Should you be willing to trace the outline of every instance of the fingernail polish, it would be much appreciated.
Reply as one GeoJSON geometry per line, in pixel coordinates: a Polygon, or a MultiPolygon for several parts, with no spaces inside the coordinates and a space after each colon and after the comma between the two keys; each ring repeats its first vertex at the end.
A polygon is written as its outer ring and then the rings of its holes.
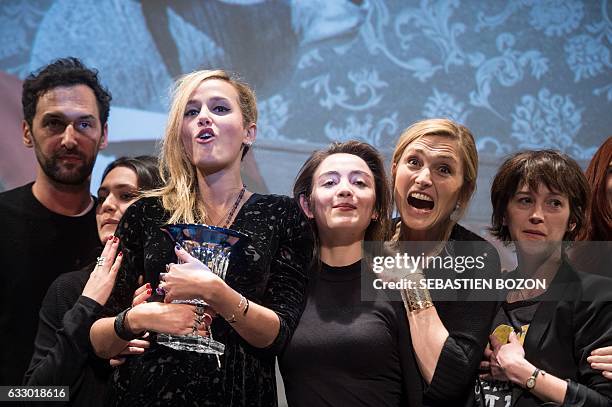
{"type": "Polygon", "coordinates": [[[108,238],[108,242],[109,241],[113,240],[114,236],[112,235],[111,234],[108,238]]]}
{"type": "Polygon", "coordinates": [[[181,247],[180,244],[177,243],[175,246],[175,249],[180,250],[183,248],[181,247]]]}
{"type": "Polygon", "coordinates": [[[152,288],[151,287],[151,284],[150,283],[146,283],[147,290],[148,289],[152,288]]]}
{"type": "Polygon", "coordinates": [[[152,289],[147,289],[147,293],[149,296],[152,292],[152,289]]]}
{"type": "Polygon", "coordinates": [[[118,256],[121,257],[123,256],[123,253],[121,252],[119,252],[118,256]]]}
{"type": "Polygon", "coordinates": [[[116,243],[117,243],[119,239],[115,236],[113,239],[113,242],[116,243]]]}

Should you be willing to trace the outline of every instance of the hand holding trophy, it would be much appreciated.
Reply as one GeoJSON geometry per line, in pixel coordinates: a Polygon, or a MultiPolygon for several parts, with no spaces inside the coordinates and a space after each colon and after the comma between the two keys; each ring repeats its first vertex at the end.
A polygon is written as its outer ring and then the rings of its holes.
{"type": "Polygon", "coordinates": [[[177,350],[182,350],[219,355],[223,354],[225,346],[221,343],[214,340],[210,328],[214,313],[202,298],[202,293],[197,291],[197,285],[192,282],[199,280],[208,286],[224,279],[229,263],[229,258],[232,247],[240,240],[248,237],[234,230],[200,224],[171,224],[161,228],[168,233],[182,250],[177,250],[179,266],[169,264],[167,268],[168,273],[162,273],[160,279],[159,294],[166,294],[166,302],[181,303],[196,305],[193,330],[192,334],[182,335],[158,334],[156,342],[177,350]],[[207,336],[201,336],[197,334],[198,328],[203,323],[209,327],[207,336]]]}

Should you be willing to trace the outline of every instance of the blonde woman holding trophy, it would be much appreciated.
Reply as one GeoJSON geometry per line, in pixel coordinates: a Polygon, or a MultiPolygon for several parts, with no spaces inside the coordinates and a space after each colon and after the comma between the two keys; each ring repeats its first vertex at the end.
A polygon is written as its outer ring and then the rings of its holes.
{"type": "Polygon", "coordinates": [[[293,332],[301,313],[307,283],[306,270],[311,258],[312,240],[310,230],[296,203],[288,197],[252,193],[244,186],[240,173],[240,162],[256,138],[257,109],[254,93],[246,84],[232,78],[225,71],[197,71],[180,78],[176,84],[160,158],[160,167],[166,186],[144,198],[127,211],[118,231],[124,257],[115,292],[109,302],[116,312],[123,310],[118,319],[101,319],[91,329],[92,342],[98,355],[111,355],[130,338],[145,331],[181,335],[193,333],[203,324],[211,323],[214,339],[222,343],[225,349],[219,360],[207,354],[177,350],[155,344],[141,356],[131,357],[114,375],[110,405],[131,405],[186,404],[235,406],[250,405],[276,405],[274,359],[293,332]],[[239,240],[232,249],[225,279],[221,278],[177,245],[161,228],[168,225],[201,223],[234,230],[249,238],[239,240]],[[130,309],[131,296],[139,274],[143,274],[146,281],[163,289],[165,303],[151,302],[130,309]],[[192,321],[173,320],[167,317],[169,301],[195,299],[209,304],[205,315],[195,308],[192,321]]]}

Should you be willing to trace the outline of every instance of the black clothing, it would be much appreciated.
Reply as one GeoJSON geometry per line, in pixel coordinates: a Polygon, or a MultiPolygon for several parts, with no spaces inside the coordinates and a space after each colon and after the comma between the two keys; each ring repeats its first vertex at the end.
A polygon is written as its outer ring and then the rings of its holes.
{"type": "MultiPolygon", "coordinates": [[[[434,301],[437,312],[449,335],[443,347],[430,386],[424,385],[423,406],[460,406],[473,397],[473,382],[487,342],[493,320],[501,303],[494,301],[464,301],[460,298],[468,298],[472,296],[469,289],[457,294],[457,301],[434,301]]],[[[485,269],[490,278],[501,271],[499,256],[495,248],[479,236],[457,224],[453,229],[446,246],[445,250],[455,256],[481,256],[485,250],[485,269]],[[453,242],[463,242],[454,246],[453,242]]],[[[467,276],[470,272],[466,271],[466,278],[475,276],[467,276]]],[[[416,385],[412,391],[417,391],[416,385]]]]}
{"type": "Polygon", "coordinates": [[[26,185],[0,194],[0,215],[2,222],[0,229],[0,270],[3,289],[0,298],[0,332],[2,332],[2,343],[0,347],[0,385],[16,385],[21,383],[33,353],[33,345],[38,322],[38,315],[42,300],[50,284],[62,273],[72,270],[77,270],[93,261],[101,250],[95,219],[95,206],[83,216],[73,217],[60,215],[50,211],[33,196],[31,183],[26,185]]]}
{"type": "Polygon", "coordinates": [[[422,395],[408,392],[412,380],[421,381],[413,352],[406,314],[402,303],[383,300],[367,302],[361,300],[361,261],[345,267],[332,267],[324,264],[309,294],[307,304],[297,329],[279,361],[288,402],[290,407],[303,406],[417,406],[422,395]]]}
{"type": "MultiPolygon", "coordinates": [[[[472,296],[470,290],[457,294],[458,301],[434,301],[438,315],[449,333],[441,353],[431,384],[427,385],[421,375],[415,358],[407,320],[401,302],[360,302],[359,280],[342,282],[346,294],[332,285],[341,283],[329,281],[332,270],[328,268],[313,285],[304,314],[295,335],[280,361],[288,400],[291,405],[339,405],[448,406],[463,405],[473,390],[473,381],[486,344],[491,324],[499,306],[500,302],[471,302],[458,300],[472,296]],[[343,300],[351,305],[333,311],[332,305],[339,306],[343,300]],[[350,318],[359,316],[360,323],[348,324],[350,318]],[[341,326],[333,318],[346,324],[341,326]],[[343,337],[342,327],[346,333],[343,337]]],[[[485,269],[493,275],[500,271],[499,257],[494,247],[478,236],[456,224],[444,249],[451,256],[476,256],[485,253],[485,269]]],[[[337,273],[350,279],[350,272],[346,274],[337,273]]]]}
{"type": "Polygon", "coordinates": [[[66,385],[70,387],[70,402],[65,405],[78,406],[102,406],[107,382],[111,371],[108,360],[96,357],[90,344],[89,333],[92,323],[102,315],[103,306],[90,298],[81,295],[94,264],[80,270],[60,275],[51,285],[44,299],[40,312],[39,326],[34,347],[34,354],[25,378],[25,385],[48,386],[66,385]]]}
{"type": "MultiPolygon", "coordinates": [[[[561,379],[569,379],[568,386],[563,406],[588,407],[600,407],[612,405],[612,382],[602,376],[601,372],[592,369],[586,359],[594,349],[612,345],[612,280],[596,275],[575,271],[568,262],[564,260],[546,292],[540,296],[541,300],[524,340],[525,359],[537,367],[561,379]]],[[[517,407],[539,406],[541,402],[530,393],[517,386],[513,386],[512,400],[517,407]]]]}
{"type": "MultiPolygon", "coordinates": [[[[152,343],[152,347],[142,355],[132,356],[115,372],[109,405],[140,405],[274,406],[277,402],[275,379],[274,358],[284,347],[295,328],[303,308],[307,281],[307,271],[312,255],[312,235],[306,219],[295,202],[288,197],[253,194],[239,211],[231,228],[246,234],[251,238],[238,242],[232,250],[225,282],[249,299],[276,312],[280,320],[280,332],[269,348],[259,349],[249,345],[223,318],[214,318],[212,329],[215,339],[225,344],[225,354],[221,356],[220,370],[214,356],[178,351],[152,343]]],[[[117,230],[124,258],[113,293],[107,304],[114,315],[130,305],[138,276],[143,274],[146,281],[156,287],[160,272],[165,272],[165,264],[176,261],[173,242],[160,229],[170,217],[157,198],[144,198],[132,205],[126,212],[117,230]]]]}
{"type": "MultiPolygon", "coordinates": [[[[539,305],[539,301],[536,297],[532,299],[503,304],[496,317],[493,325],[495,328],[491,331],[495,336],[497,331],[503,338],[500,343],[507,343],[509,333],[513,331],[517,334],[519,341],[523,343],[532,320],[539,305]]],[[[504,407],[511,404],[512,400],[512,383],[507,381],[483,380],[477,379],[475,390],[475,406],[479,406],[484,405],[488,407],[504,407]]]]}

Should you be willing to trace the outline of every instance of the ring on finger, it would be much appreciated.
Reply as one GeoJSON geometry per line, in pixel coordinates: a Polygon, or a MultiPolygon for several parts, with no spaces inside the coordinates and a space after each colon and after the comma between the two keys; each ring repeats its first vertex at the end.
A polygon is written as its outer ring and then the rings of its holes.
{"type": "Polygon", "coordinates": [[[201,304],[196,304],[196,306],[195,311],[196,315],[201,316],[205,314],[205,309],[203,305],[201,304]]]}
{"type": "Polygon", "coordinates": [[[99,266],[101,267],[104,266],[105,262],[105,256],[98,256],[96,260],[96,267],[99,266]]]}

